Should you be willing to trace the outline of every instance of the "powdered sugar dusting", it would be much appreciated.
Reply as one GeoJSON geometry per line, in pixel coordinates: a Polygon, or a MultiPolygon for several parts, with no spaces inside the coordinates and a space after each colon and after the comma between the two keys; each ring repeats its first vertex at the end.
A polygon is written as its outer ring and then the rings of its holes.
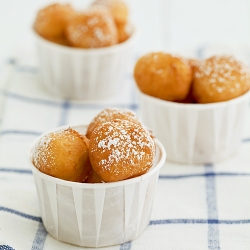
{"type": "MultiPolygon", "coordinates": [[[[195,74],[195,78],[199,81],[200,84],[210,84],[210,88],[214,91],[209,91],[210,97],[216,93],[223,93],[227,91],[232,93],[240,90],[242,86],[236,79],[239,77],[240,81],[244,82],[245,81],[249,81],[250,75],[249,68],[231,56],[214,56],[202,62],[198,68],[195,74]]],[[[245,85],[242,87],[245,88],[245,85]]]]}
{"type": "Polygon", "coordinates": [[[100,159],[98,163],[99,167],[105,170],[110,172],[115,175],[119,175],[121,171],[125,171],[138,172],[139,165],[143,170],[147,169],[152,166],[153,162],[154,152],[154,142],[150,135],[148,131],[136,124],[127,121],[117,120],[113,122],[107,122],[100,126],[93,132],[95,136],[95,144],[98,146],[91,150],[101,155],[100,159]],[[125,168],[119,168],[122,164],[125,168]]]}
{"type": "Polygon", "coordinates": [[[71,128],[57,132],[50,133],[43,136],[38,142],[35,147],[33,155],[33,162],[35,166],[39,169],[46,167],[47,168],[56,168],[56,159],[52,149],[53,145],[52,145],[55,140],[58,140],[58,138],[63,138],[68,140],[74,142],[75,138],[76,137],[72,136],[72,131],[74,131],[71,128]]]}
{"type": "Polygon", "coordinates": [[[100,8],[92,8],[94,9],[89,9],[80,14],[68,25],[67,30],[67,36],[74,46],[80,47],[93,48],[109,46],[117,43],[117,32],[115,24],[112,18],[108,12],[104,9],[100,8]]]}
{"type": "Polygon", "coordinates": [[[115,118],[120,118],[122,117],[127,118],[125,117],[131,118],[135,120],[139,120],[138,119],[136,115],[133,111],[125,109],[113,108],[106,108],[98,114],[95,119],[95,122],[99,122],[102,123],[113,120],[115,118]]]}
{"type": "Polygon", "coordinates": [[[106,149],[104,148],[110,149],[111,146],[114,145],[112,146],[117,146],[117,143],[118,145],[120,139],[118,138],[113,138],[115,139],[110,138],[106,138],[108,139],[105,139],[101,141],[98,143],[98,147],[101,148],[106,149]]]}
{"type": "Polygon", "coordinates": [[[34,165],[39,169],[44,166],[47,166],[48,164],[48,159],[50,159],[50,166],[55,166],[55,159],[53,155],[50,150],[51,146],[51,142],[53,139],[53,134],[54,133],[43,136],[37,144],[34,151],[33,158],[34,165]]]}
{"type": "MultiPolygon", "coordinates": [[[[93,120],[90,124],[87,131],[87,137],[90,137],[91,134],[95,128],[106,122],[109,122],[115,119],[128,120],[138,124],[140,124],[136,115],[133,111],[125,109],[113,108],[107,108],[103,110],[102,110],[93,120]]],[[[111,125],[109,129],[111,131],[113,128],[111,125]]]]}

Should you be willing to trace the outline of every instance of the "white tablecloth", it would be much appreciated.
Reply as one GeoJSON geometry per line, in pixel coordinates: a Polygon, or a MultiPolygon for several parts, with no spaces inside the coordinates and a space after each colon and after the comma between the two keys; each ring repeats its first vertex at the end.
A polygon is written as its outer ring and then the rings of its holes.
{"type": "MultiPolygon", "coordinates": [[[[79,247],[60,242],[56,240],[48,234],[43,226],[39,211],[37,194],[32,174],[27,163],[27,156],[30,145],[35,138],[43,132],[65,124],[87,123],[100,111],[105,107],[117,107],[131,109],[140,114],[132,75],[126,76],[116,96],[108,101],[88,103],[64,100],[53,97],[39,85],[37,76],[38,70],[33,64],[23,63],[11,57],[1,69],[0,88],[1,99],[0,108],[1,112],[0,143],[0,249],[22,249],[45,250],[80,249],[79,247]]],[[[103,248],[113,250],[157,249],[178,250],[201,250],[205,249],[214,250],[250,250],[250,244],[250,108],[249,110],[245,136],[239,151],[228,159],[217,164],[193,166],[175,164],[167,162],[161,170],[153,209],[150,224],[140,237],[133,241],[122,245],[103,248]]]]}

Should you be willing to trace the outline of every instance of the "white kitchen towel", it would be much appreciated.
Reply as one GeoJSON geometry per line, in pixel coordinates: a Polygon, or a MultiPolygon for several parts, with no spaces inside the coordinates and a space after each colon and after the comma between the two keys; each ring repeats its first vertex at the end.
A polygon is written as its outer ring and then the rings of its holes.
{"type": "MultiPolygon", "coordinates": [[[[132,74],[126,76],[115,96],[107,101],[86,103],[60,99],[54,97],[39,85],[38,78],[38,69],[32,64],[23,64],[21,60],[13,58],[5,62],[5,68],[1,68],[0,85],[1,106],[0,149],[0,250],[24,249],[43,250],[82,249],[76,246],[57,241],[47,233],[43,226],[38,205],[38,199],[32,174],[27,163],[28,151],[31,144],[36,137],[46,131],[62,125],[69,124],[89,123],[92,118],[105,107],[116,107],[130,109],[140,114],[132,74]]],[[[217,164],[197,165],[183,165],[172,163],[167,161],[160,173],[150,224],[138,239],[118,246],[107,247],[101,249],[116,250],[149,250],[154,249],[165,250],[250,250],[250,108],[249,106],[245,135],[240,148],[238,152],[226,160],[217,164]]],[[[200,55],[206,51],[198,51],[200,55]]]]}

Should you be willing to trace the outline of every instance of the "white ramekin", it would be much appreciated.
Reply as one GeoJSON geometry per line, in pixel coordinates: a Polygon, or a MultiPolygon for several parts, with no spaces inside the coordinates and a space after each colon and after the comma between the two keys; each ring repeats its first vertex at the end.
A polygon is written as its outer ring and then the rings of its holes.
{"type": "Polygon", "coordinates": [[[39,78],[42,85],[51,93],[59,97],[71,99],[92,100],[107,98],[112,96],[116,92],[128,69],[129,64],[132,60],[133,53],[133,49],[137,36],[137,32],[135,28],[133,28],[133,33],[129,39],[122,43],[103,48],[87,49],[69,47],[60,45],[49,41],[43,38],[34,32],[37,47],[39,67],[39,78]]]}
{"type": "MultiPolygon", "coordinates": [[[[166,154],[162,144],[156,139],[156,155],[153,167],[145,174],[139,177],[117,182],[109,183],[100,183],[92,184],[71,182],[52,177],[42,173],[33,165],[32,160],[35,146],[40,137],[34,141],[29,152],[29,164],[33,173],[39,199],[42,221],[47,231],[55,238],[61,241],[85,247],[99,247],[120,244],[133,240],[139,236],[149,223],[154,197],[155,190],[158,179],[159,171],[165,162],[166,154]]],[[[70,127],[84,134],[87,126],[83,125],[70,127]]],[[[49,132],[59,131],[68,127],[65,126],[49,132]]]]}
{"type": "Polygon", "coordinates": [[[250,97],[250,91],[239,97],[228,101],[210,104],[185,104],[166,101],[147,95],[138,90],[139,96],[140,112],[142,121],[148,128],[152,130],[154,134],[162,143],[165,148],[168,155],[168,160],[181,163],[211,163],[223,160],[235,152],[240,146],[244,130],[245,120],[250,97]]]}

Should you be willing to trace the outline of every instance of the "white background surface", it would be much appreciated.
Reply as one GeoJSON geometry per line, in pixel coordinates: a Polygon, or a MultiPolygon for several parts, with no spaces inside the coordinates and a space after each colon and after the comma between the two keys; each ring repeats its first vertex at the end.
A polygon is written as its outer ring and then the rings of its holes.
{"type": "MultiPolygon", "coordinates": [[[[140,31],[140,37],[137,44],[137,53],[143,53],[156,50],[164,50],[172,52],[183,53],[188,49],[203,46],[210,44],[221,44],[243,46],[250,44],[250,1],[246,0],[188,0],[127,0],[131,10],[131,17],[137,25],[140,31]]],[[[34,47],[31,27],[38,9],[55,1],[43,0],[0,0],[0,59],[15,55],[16,51],[33,51],[34,47]]],[[[83,9],[91,0],[70,0],[60,2],[69,2],[79,9],[83,9]]]]}

